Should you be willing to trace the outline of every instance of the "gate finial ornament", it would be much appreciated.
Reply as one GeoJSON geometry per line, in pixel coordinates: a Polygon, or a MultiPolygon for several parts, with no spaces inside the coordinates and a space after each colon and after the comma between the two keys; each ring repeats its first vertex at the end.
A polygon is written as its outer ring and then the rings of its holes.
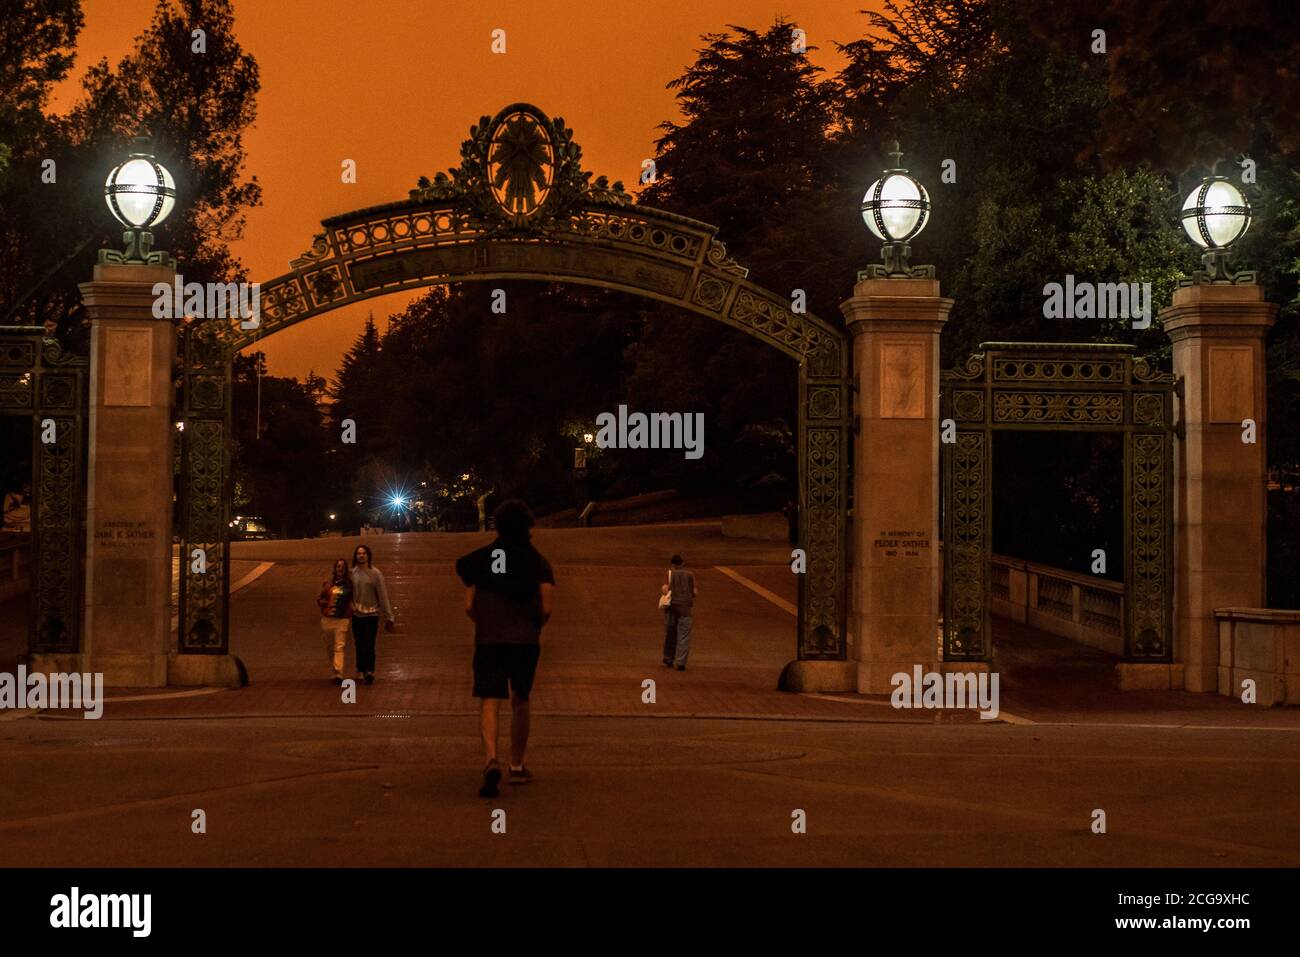
{"type": "Polygon", "coordinates": [[[484,116],[470,130],[470,138],[461,145],[462,164],[448,173],[438,173],[432,181],[422,176],[410,198],[430,202],[465,200],[493,231],[512,233],[538,233],[552,228],[584,202],[620,206],[634,202],[619,180],[611,184],[604,175],[591,184],[591,173],[581,169],[581,149],[561,117],[549,118],[538,108],[528,103],[515,103],[504,108],[493,117],[484,116]]]}

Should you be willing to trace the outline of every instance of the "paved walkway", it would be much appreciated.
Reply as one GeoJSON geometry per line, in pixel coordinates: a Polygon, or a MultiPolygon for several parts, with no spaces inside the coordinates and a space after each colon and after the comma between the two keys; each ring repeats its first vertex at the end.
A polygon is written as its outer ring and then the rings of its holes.
{"type": "MultiPolygon", "coordinates": [[[[557,612],[543,634],[543,653],[533,700],[538,714],[787,717],[933,723],[935,715],[895,711],[883,702],[838,701],[780,693],[775,687],[781,668],[796,655],[796,620],[789,610],[797,599],[797,585],[780,544],[722,538],[716,522],[635,528],[538,530],[535,541],[552,562],[557,576],[557,612]],[[661,665],[663,623],[657,605],[659,581],[673,552],[686,554],[696,574],[699,591],[692,656],[685,673],[661,665]],[[646,679],[655,682],[655,703],[644,702],[646,679]]],[[[231,650],[243,659],[253,681],[248,688],[208,695],[161,696],[151,702],[124,688],[108,712],[116,718],[389,714],[436,715],[477,713],[471,693],[472,624],[463,612],[463,587],[454,573],[454,558],[490,540],[486,534],[410,534],[366,537],[387,580],[400,623],[396,635],[380,632],[377,683],[359,688],[356,704],[345,704],[329,679],[314,600],[334,558],[350,554],[359,539],[239,543],[234,554],[249,567],[274,564],[232,599],[231,650]]],[[[979,720],[972,714],[944,714],[940,720],[979,720]]],[[[353,668],[350,642],[346,667],[353,668]]]]}
{"type": "Polygon", "coordinates": [[[528,761],[538,779],[489,801],[475,797],[481,759],[473,717],[300,718],[193,721],[29,720],[0,724],[0,756],[7,784],[0,792],[0,865],[439,866],[519,865],[1056,866],[1299,866],[1300,735],[1235,731],[996,725],[914,726],[836,722],[546,717],[536,721],[528,761]],[[506,812],[506,834],[490,832],[495,810],[506,812]],[[206,834],[190,830],[196,808],[206,814],[206,834]],[[1091,832],[1096,809],[1106,813],[1106,834],[1091,832]],[[796,810],[806,816],[806,834],[791,830],[796,810]]]}
{"type": "MultiPolygon", "coordinates": [[[[557,610],[545,633],[533,707],[538,715],[785,718],[917,724],[979,722],[975,713],[894,710],[885,696],[792,695],[775,690],[780,671],[795,655],[796,583],[784,544],[722,538],[717,522],[626,528],[538,530],[535,540],[557,570],[557,610]],[[655,605],[667,557],[677,551],[688,556],[700,589],[690,667],[681,674],[661,666],[662,618],[655,605]],[[654,703],[645,701],[645,681],[654,681],[654,703]]],[[[127,689],[111,690],[107,718],[469,715],[478,709],[471,690],[472,623],[463,615],[463,589],[452,568],[456,557],[489,540],[486,534],[411,534],[367,537],[389,582],[400,624],[397,634],[380,633],[377,684],[359,687],[357,702],[344,705],[339,689],[328,680],[314,598],[334,559],[351,553],[359,539],[236,543],[231,580],[247,582],[231,600],[231,648],[248,667],[253,684],[237,691],[162,693],[127,689]]],[[[1001,707],[1007,721],[1300,729],[1300,709],[1259,709],[1214,695],[1115,692],[1113,685],[1113,656],[1001,620],[996,627],[994,667],[1000,676],[1001,707]]],[[[17,653],[19,628],[0,631],[0,656],[17,653]]]]}
{"type": "Polygon", "coordinates": [[[451,562],[487,537],[418,535],[370,539],[398,606],[400,632],[380,637],[379,681],[347,706],[327,677],[314,600],[332,558],[350,552],[354,541],[244,543],[235,548],[243,573],[274,563],[232,599],[232,648],[248,665],[254,684],[238,691],[113,691],[100,722],[64,712],[0,715],[0,864],[108,865],[965,865],[1300,865],[1300,709],[1261,709],[1213,695],[1119,694],[1109,688],[1113,659],[1066,641],[1002,625],[995,647],[1007,723],[981,721],[972,713],[894,711],[883,697],[790,695],[774,690],[779,669],[794,655],[794,584],[782,545],[722,539],[715,524],[633,529],[543,530],[537,542],[557,568],[557,612],[544,637],[529,761],[539,779],[489,802],[474,797],[481,760],[470,680],[471,629],[451,562]],[[659,662],[662,625],[655,603],[665,559],[676,550],[690,558],[700,582],[696,645],[687,672],[667,671],[659,662]],[[507,811],[507,835],[490,833],[491,813],[507,811]],[[207,834],[190,830],[196,808],[207,814],[207,834]],[[1108,815],[1105,835],[1090,829],[1098,808],[1108,815]],[[642,701],[644,680],[655,680],[656,702],[642,701]],[[790,829],[796,811],[806,814],[807,834],[790,829]]]}

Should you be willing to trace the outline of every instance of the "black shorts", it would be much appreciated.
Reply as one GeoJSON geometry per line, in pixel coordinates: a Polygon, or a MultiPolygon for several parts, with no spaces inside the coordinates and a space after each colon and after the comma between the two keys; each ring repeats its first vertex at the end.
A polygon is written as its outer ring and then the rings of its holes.
{"type": "Polygon", "coordinates": [[[508,698],[511,692],[520,699],[527,700],[533,684],[540,650],[539,645],[511,644],[486,644],[476,646],[473,661],[474,682],[473,695],[479,698],[508,698]]]}

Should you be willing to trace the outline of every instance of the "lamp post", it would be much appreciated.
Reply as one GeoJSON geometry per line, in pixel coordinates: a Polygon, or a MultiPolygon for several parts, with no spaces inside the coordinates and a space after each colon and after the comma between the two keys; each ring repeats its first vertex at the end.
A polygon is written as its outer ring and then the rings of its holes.
{"type": "Polygon", "coordinates": [[[871,265],[859,273],[859,278],[934,278],[934,266],[911,267],[907,261],[911,251],[909,241],[923,230],[928,221],[931,205],[926,188],[900,165],[902,153],[896,140],[889,154],[894,160],[894,166],[883,171],[863,197],[861,208],[863,220],[873,235],[884,242],[882,249],[883,266],[871,265]]]}
{"type": "Polygon", "coordinates": [[[152,249],[153,235],[149,229],[165,220],[175,205],[176,192],[174,179],[169,171],[145,150],[145,141],[137,137],[136,150],[110,172],[105,184],[105,200],[113,216],[125,229],[123,236],[125,251],[101,250],[99,256],[100,263],[175,265],[167,252],[152,249]]]}
{"type": "Polygon", "coordinates": [[[1180,217],[1183,228],[1192,241],[1206,251],[1202,258],[1203,269],[1181,284],[1187,285],[1203,283],[1218,284],[1254,283],[1254,271],[1234,272],[1228,268],[1229,248],[1245,234],[1251,223],[1251,207],[1240,190],[1225,177],[1213,174],[1200,182],[1186,197],[1180,217]]]}

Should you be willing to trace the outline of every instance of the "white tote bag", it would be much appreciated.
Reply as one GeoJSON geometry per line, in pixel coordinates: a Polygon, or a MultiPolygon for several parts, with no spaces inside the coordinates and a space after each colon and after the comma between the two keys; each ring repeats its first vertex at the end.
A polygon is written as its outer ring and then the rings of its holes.
{"type": "Polygon", "coordinates": [[[667,609],[671,603],[671,571],[669,571],[667,578],[667,584],[669,585],[670,591],[665,594],[661,594],[658,604],[658,608],[661,610],[667,609]]]}

